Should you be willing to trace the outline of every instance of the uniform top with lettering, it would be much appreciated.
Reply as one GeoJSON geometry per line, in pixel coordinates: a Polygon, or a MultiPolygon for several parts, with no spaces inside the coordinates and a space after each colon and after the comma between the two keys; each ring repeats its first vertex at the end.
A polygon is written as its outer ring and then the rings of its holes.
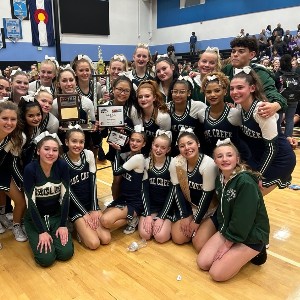
{"type": "Polygon", "coordinates": [[[171,118],[172,145],[172,156],[178,155],[178,152],[174,152],[180,130],[182,128],[191,128],[197,136],[201,142],[203,140],[200,135],[203,135],[203,126],[201,123],[201,118],[200,111],[206,108],[206,104],[202,102],[192,100],[188,100],[186,104],[185,112],[180,116],[175,113],[175,105],[173,101],[172,101],[167,104],[170,112],[171,118]]]}
{"type": "Polygon", "coordinates": [[[50,176],[47,178],[42,169],[38,160],[34,160],[25,167],[24,174],[24,185],[25,197],[29,214],[39,233],[47,232],[46,222],[43,219],[56,214],[60,212],[61,218],[60,227],[66,227],[66,222],[67,222],[70,199],[69,194],[70,186],[70,182],[68,166],[66,162],[60,159],[57,159],[52,166],[50,176]]]}
{"type": "Polygon", "coordinates": [[[260,172],[263,176],[263,186],[269,186],[276,183],[282,188],[287,186],[291,178],[291,174],[295,166],[296,162],[295,154],[286,138],[277,128],[277,114],[265,119],[258,114],[259,106],[263,103],[255,99],[251,105],[249,111],[241,110],[242,120],[242,132],[241,137],[247,144],[251,152],[251,156],[247,162],[250,166],[253,169],[260,172]]]}
{"type": "Polygon", "coordinates": [[[80,158],[78,162],[73,162],[70,158],[67,153],[64,153],[62,157],[67,163],[69,167],[70,181],[70,211],[72,206],[72,208],[80,211],[84,215],[91,211],[99,210],[97,198],[96,172],[96,168],[94,156],[93,152],[89,150],[85,149],[80,153],[80,158]]]}
{"type": "Polygon", "coordinates": [[[156,213],[160,212],[163,208],[165,203],[168,199],[170,192],[171,188],[170,175],[170,171],[169,169],[172,158],[167,156],[165,161],[162,167],[160,168],[153,166],[150,169],[150,163],[151,159],[149,158],[146,159],[146,170],[147,172],[143,182],[143,196],[146,200],[145,215],[151,215],[152,213],[156,213]],[[146,184],[148,185],[146,189],[146,184]]]}

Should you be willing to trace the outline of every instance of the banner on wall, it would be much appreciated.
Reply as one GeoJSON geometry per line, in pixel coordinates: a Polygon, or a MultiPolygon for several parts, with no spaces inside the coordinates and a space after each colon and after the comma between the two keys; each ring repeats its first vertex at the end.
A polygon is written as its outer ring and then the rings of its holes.
{"type": "Polygon", "coordinates": [[[13,0],[13,15],[22,21],[22,20],[26,18],[28,14],[27,9],[26,0],[13,0]]]}
{"type": "Polygon", "coordinates": [[[29,7],[30,17],[31,21],[32,39],[32,44],[35,46],[54,46],[55,42],[54,35],[53,23],[52,8],[52,0],[27,0],[29,7]]]}
{"type": "Polygon", "coordinates": [[[16,42],[20,39],[22,39],[22,30],[21,23],[20,19],[17,19],[3,18],[3,22],[5,37],[6,38],[10,39],[11,41],[15,43],[16,42]]]}

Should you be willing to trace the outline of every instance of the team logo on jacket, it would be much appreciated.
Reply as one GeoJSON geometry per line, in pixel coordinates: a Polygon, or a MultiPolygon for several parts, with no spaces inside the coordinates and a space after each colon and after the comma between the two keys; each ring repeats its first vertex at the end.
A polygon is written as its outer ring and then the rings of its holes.
{"type": "Polygon", "coordinates": [[[236,190],[229,188],[231,189],[228,189],[226,193],[226,197],[225,197],[228,202],[229,202],[234,199],[236,198],[236,190]]]}

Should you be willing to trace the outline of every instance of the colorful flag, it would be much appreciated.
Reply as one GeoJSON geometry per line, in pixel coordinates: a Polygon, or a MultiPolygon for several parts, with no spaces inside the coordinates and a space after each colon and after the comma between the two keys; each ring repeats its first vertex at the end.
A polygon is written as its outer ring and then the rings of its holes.
{"type": "Polygon", "coordinates": [[[32,36],[32,44],[35,46],[54,46],[55,42],[54,37],[53,21],[52,12],[52,0],[28,0],[29,9],[31,22],[32,36]]]}

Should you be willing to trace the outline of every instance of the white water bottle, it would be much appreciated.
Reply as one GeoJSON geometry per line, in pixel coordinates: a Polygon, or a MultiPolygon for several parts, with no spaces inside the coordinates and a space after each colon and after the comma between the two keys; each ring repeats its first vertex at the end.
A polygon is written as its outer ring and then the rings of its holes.
{"type": "Polygon", "coordinates": [[[147,243],[145,239],[143,239],[137,242],[135,241],[130,244],[127,248],[128,251],[133,252],[134,252],[146,246],[147,244],[147,243]]]}

